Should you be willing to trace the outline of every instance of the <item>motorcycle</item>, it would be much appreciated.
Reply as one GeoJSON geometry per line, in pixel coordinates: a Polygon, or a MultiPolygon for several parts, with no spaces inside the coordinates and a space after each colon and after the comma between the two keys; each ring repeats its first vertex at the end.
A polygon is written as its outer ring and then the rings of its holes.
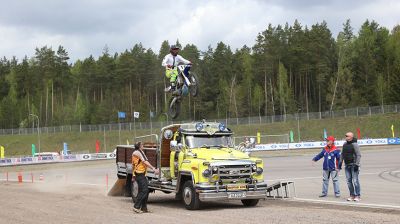
{"type": "Polygon", "coordinates": [[[186,96],[190,93],[191,96],[196,97],[198,94],[199,89],[199,85],[197,75],[193,72],[190,71],[192,65],[188,64],[190,65],[179,65],[177,66],[178,74],[176,82],[176,90],[173,94],[169,101],[169,105],[168,112],[169,116],[173,119],[177,118],[179,116],[181,103],[184,96],[186,96]]]}

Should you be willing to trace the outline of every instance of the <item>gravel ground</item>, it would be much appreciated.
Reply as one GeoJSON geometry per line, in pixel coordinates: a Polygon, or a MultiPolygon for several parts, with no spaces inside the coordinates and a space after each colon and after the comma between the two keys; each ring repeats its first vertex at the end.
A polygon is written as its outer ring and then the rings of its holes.
{"type": "Polygon", "coordinates": [[[105,196],[103,187],[94,186],[58,185],[54,183],[50,186],[46,184],[30,184],[6,183],[2,182],[0,186],[1,209],[0,214],[0,223],[73,223],[77,224],[84,223],[128,223],[138,222],[145,223],[247,223],[347,223],[400,223],[400,211],[359,208],[303,203],[290,201],[270,200],[264,200],[255,208],[244,208],[240,202],[207,203],[201,211],[189,211],[183,208],[182,203],[174,200],[172,195],[157,193],[151,195],[149,201],[149,208],[154,212],[150,214],[136,214],[131,211],[132,204],[130,198],[105,196]]]}

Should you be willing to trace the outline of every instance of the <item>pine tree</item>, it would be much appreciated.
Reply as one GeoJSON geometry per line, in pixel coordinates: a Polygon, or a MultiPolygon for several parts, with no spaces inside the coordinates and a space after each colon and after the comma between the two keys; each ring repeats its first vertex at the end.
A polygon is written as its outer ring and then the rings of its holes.
{"type": "Polygon", "coordinates": [[[387,102],[399,103],[400,101],[400,44],[400,25],[396,25],[393,29],[387,43],[386,51],[388,56],[387,65],[386,63],[387,73],[386,79],[387,85],[387,102]]]}

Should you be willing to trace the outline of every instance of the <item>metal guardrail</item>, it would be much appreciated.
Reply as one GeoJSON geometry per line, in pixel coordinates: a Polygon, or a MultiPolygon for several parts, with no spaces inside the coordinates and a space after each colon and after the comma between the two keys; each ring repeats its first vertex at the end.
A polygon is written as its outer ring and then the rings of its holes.
{"type": "MultiPolygon", "coordinates": [[[[329,118],[340,118],[364,116],[369,116],[377,114],[396,113],[400,113],[400,104],[396,104],[392,105],[388,105],[369,107],[359,107],[333,111],[302,113],[288,114],[284,115],[264,116],[217,119],[208,119],[224,123],[227,125],[239,125],[262,124],[279,122],[303,120],[328,119],[329,118]]],[[[174,123],[179,123],[192,122],[189,120],[184,121],[171,121],[167,122],[163,121],[157,122],[139,122],[103,124],[91,125],[70,125],[47,127],[40,127],[40,133],[44,134],[47,133],[72,132],[93,132],[127,130],[132,131],[135,129],[160,129],[165,126],[174,123]]],[[[24,135],[37,133],[37,127],[33,128],[0,129],[0,135],[24,135]]]]}

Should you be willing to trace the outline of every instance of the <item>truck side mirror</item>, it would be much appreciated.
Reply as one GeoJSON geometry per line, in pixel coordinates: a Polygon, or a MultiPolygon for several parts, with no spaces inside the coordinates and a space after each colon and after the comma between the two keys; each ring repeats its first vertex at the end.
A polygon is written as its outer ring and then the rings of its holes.
{"type": "Polygon", "coordinates": [[[170,151],[176,151],[177,149],[177,141],[173,141],[175,140],[171,141],[170,142],[170,151]]]}

